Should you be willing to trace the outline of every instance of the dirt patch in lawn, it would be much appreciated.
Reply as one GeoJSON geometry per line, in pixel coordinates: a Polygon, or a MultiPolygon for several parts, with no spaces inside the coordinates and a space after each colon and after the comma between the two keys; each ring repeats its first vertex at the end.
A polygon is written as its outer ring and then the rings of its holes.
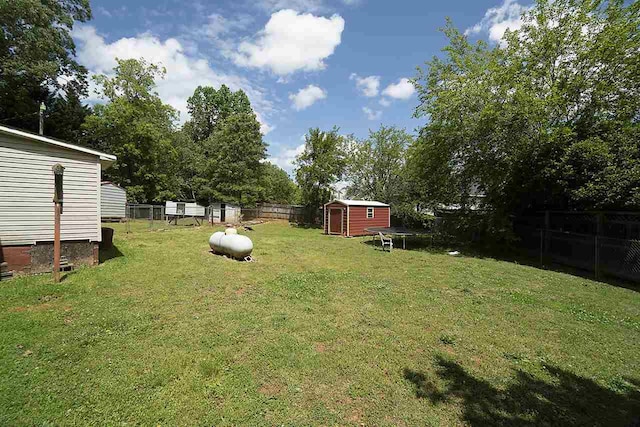
{"type": "Polygon", "coordinates": [[[283,388],[282,385],[276,382],[271,382],[269,383],[263,384],[258,390],[259,393],[266,396],[271,397],[277,396],[281,393],[283,388]]]}

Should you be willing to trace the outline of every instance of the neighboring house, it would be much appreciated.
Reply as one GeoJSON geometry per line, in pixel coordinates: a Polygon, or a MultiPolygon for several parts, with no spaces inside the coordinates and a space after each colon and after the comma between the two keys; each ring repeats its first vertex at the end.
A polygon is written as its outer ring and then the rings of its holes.
{"type": "Polygon", "coordinates": [[[431,210],[426,211],[425,213],[436,215],[440,212],[452,212],[459,211],[463,209],[463,207],[471,211],[482,210],[484,206],[486,195],[477,184],[472,184],[469,188],[468,198],[468,202],[466,206],[459,204],[452,204],[448,205],[442,204],[438,205],[435,212],[431,210]]]}
{"type": "Polygon", "coordinates": [[[241,207],[237,205],[225,203],[212,203],[209,207],[209,221],[212,223],[239,223],[241,220],[241,207]]]}
{"type": "Polygon", "coordinates": [[[325,234],[336,234],[351,237],[372,234],[364,229],[371,227],[390,227],[390,206],[381,202],[361,200],[335,200],[324,205],[324,230],[325,234]]]}
{"type": "Polygon", "coordinates": [[[101,217],[103,221],[120,221],[126,218],[126,207],[127,201],[126,194],[126,190],[119,186],[108,181],[104,181],[101,185],[101,217]]]}
{"type": "Polygon", "coordinates": [[[116,160],[114,156],[54,139],[6,127],[0,125],[0,263],[7,263],[9,270],[37,273],[51,271],[53,263],[54,215],[54,175],[51,168],[58,163],[64,166],[63,185],[63,209],[61,217],[61,254],[69,263],[95,265],[98,261],[98,244],[101,240],[101,171],[107,168],[116,160]]]}

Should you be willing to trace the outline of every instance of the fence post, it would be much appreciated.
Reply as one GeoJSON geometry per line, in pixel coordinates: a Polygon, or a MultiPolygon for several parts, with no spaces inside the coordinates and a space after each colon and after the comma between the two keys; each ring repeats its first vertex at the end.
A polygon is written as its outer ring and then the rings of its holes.
{"type": "Polygon", "coordinates": [[[596,280],[600,280],[600,267],[599,263],[600,259],[599,237],[602,231],[602,221],[603,223],[602,213],[598,213],[596,216],[596,234],[594,240],[595,251],[594,258],[594,271],[596,280]]]}
{"type": "Polygon", "coordinates": [[[541,229],[540,232],[540,265],[543,266],[544,266],[544,234],[545,234],[544,229],[541,229]]]}
{"type": "Polygon", "coordinates": [[[550,216],[551,214],[549,210],[545,211],[544,235],[544,254],[545,258],[547,258],[549,253],[550,247],[550,241],[551,235],[550,231],[551,229],[550,220],[550,216]]]}
{"type": "Polygon", "coordinates": [[[599,237],[597,234],[594,239],[595,253],[595,276],[596,280],[600,280],[599,256],[599,237]]]}

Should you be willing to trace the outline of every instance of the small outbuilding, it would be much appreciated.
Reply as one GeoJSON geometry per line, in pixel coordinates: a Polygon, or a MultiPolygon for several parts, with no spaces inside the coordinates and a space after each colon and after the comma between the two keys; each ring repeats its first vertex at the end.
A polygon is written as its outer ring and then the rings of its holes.
{"type": "Polygon", "coordinates": [[[195,202],[181,201],[166,201],[165,206],[165,215],[169,216],[192,217],[205,217],[205,208],[199,205],[195,202]]]}
{"type": "Polygon", "coordinates": [[[102,239],[101,224],[101,171],[108,167],[116,160],[114,156],[59,140],[7,127],[0,126],[0,265],[4,269],[17,272],[21,271],[34,273],[52,271],[53,265],[54,217],[54,175],[52,167],[59,164],[64,167],[61,224],[61,256],[71,264],[97,264],[99,245],[102,239]]]}
{"type": "Polygon", "coordinates": [[[127,201],[126,194],[126,190],[119,186],[109,181],[103,181],[101,185],[101,215],[102,221],[120,221],[126,218],[126,205],[127,201]]]}
{"type": "Polygon", "coordinates": [[[201,224],[199,220],[205,217],[205,207],[202,206],[193,201],[165,201],[165,215],[169,223],[173,221],[176,225],[179,218],[193,218],[197,224],[201,224]]]}
{"type": "Polygon", "coordinates": [[[365,229],[372,227],[390,227],[390,205],[376,201],[358,200],[335,200],[324,205],[324,211],[323,213],[325,234],[332,234],[350,237],[367,235],[372,234],[365,229]]]}
{"type": "Polygon", "coordinates": [[[212,203],[209,207],[209,222],[214,223],[229,223],[236,224],[241,221],[241,207],[237,205],[226,203],[212,203]]]}

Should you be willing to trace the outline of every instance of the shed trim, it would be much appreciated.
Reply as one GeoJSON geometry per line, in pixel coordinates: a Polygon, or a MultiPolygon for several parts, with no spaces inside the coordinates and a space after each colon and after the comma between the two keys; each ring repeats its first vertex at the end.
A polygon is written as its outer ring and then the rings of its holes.
{"type": "Polygon", "coordinates": [[[349,236],[350,236],[350,207],[351,206],[347,205],[347,224],[346,235],[349,236]]]}
{"type": "Polygon", "coordinates": [[[333,203],[337,203],[341,204],[345,206],[362,206],[383,207],[389,207],[391,205],[376,201],[358,200],[354,200],[336,199],[325,204],[325,206],[333,203]]]}

